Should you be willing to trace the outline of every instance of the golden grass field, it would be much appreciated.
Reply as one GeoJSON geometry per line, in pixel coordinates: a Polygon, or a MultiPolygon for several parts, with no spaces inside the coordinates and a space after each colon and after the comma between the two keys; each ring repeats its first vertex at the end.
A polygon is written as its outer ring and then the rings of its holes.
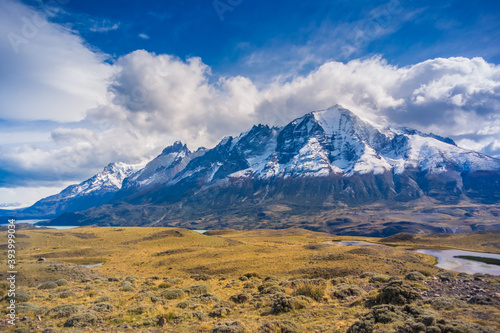
{"type": "MultiPolygon", "coordinates": [[[[417,236],[411,241],[391,242],[394,246],[337,246],[337,240],[354,240],[376,242],[380,239],[357,237],[343,237],[297,229],[238,231],[227,230],[202,234],[185,229],[128,227],[124,228],[90,228],[64,229],[17,230],[18,286],[31,296],[27,306],[21,309],[30,320],[18,324],[18,329],[24,328],[35,332],[50,328],[49,332],[73,332],[89,330],[101,332],[211,332],[218,322],[233,320],[240,322],[245,332],[283,332],[287,330],[263,331],[262,325],[267,321],[278,320],[293,321],[302,332],[344,332],[363,314],[368,312],[364,302],[375,297],[381,285],[359,277],[365,272],[383,275],[403,277],[410,272],[417,271],[429,277],[435,276],[443,271],[433,266],[436,258],[408,250],[417,247],[445,247],[498,253],[499,234],[481,234],[455,235],[447,237],[417,236]],[[263,294],[256,287],[266,284],[265,277],[287,295],[298,296],[297,287],[289,286],[292,279],[324,279],[323,294],[314,299],[307,299],[305,308],[279,314],[271,313],[273,293],[263,294]],[[70,304],[95,313],[99,321],[84,327],[64,327],[69,316],[55,317],[49,310],[60,304],[70,304]],[[162,293],[166,290],[176,290],[199,284],[208,284],[208,289],[199,293],[215,294],[219,298],[197,302],[193,301],[182,309],[179,304],[195,296],[187,294],[179,298],[165,299],[162,293]],[[330,296],[340,282],[360,287],[364,291],[362,296],[343,299],[330,296]],[[97,311],[92,307],[103,295],[111,298],[104,303],[112,304],[113,309],[107,312],[97,311]],[[229,301],[231,296],[240,293],[251,295],[252,301],[241,304],[229,301]],[[39,289],[41,283],[65,279],[69,283],[49,289],[39,289]],[[217,306],[228,308],[229,313],[210,316],[217,306]],[[104,263],[89,270],[78,265],[104,263]],[[124,288],[125,280],[131,283],[133,288],[124,288]],[[247,273],[250,279],[240,278],[247,273]],[[159,320],[164,320],[163,326],[158,325],[159,320]]],[[[493,306],[480,305],[478,309],[470,307],[439,311],[441,318],[458,319],[500,330],[499,309],[493,306]]],[[[425,283],[407,282],[416,290],[426,290],[425,283]]],[[[494,278],[487,283],[497,287],[499,280],[494,278]]],[[[4,231],[0,237],[7,239],[4,231]]]]}

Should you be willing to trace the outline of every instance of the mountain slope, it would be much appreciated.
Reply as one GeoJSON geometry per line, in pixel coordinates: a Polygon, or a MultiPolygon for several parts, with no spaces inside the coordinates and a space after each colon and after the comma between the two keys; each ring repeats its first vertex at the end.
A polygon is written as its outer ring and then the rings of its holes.
{"type": "Polygon", "coordinates": [[[131,165],[119,162],[120,163],[111,163],[100,172],[79,184],[69,186],[63,190],[58,194],[44,198],[29,207],[9,212],[17,218],[48,218],[56,216],[67,211],[80,211],[110,202],[114,197],[115,193],[121,189],[123,180],[134,172],[142,167],[142,165],[131,165]]]}
{"type": "MultiPolygon", "coordinates": [[[[208,227],[274,227],[285,218],[293,219],[345,207],[361,207],[374,204],[385,207],[410,207],[416,202],[431,205],[487,204],[500,202],[500,160],[458,147],[449,139],[403,127],[383,127],[362,119],[339,105],[326,110],[311,112],[282,127],[255,126],[236,137],[226,137],[213,149],[192,153],[179,142],[168,148],[145,168],[124,180],[124,186],[116,195],[113,204],[93,208],[78,214],[66,214],[52,223],[66,224],[75,221],[79,224],[124,225],[175,225],[201,228],[208,227]]],[[[391,225],[392,230],[401,230],[391,225]]]]}

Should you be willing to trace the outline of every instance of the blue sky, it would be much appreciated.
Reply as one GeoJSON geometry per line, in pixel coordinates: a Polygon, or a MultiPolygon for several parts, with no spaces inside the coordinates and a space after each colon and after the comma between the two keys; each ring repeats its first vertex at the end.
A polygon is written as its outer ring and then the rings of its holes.
{"type": "MultiPolygon", "coordinates": [[[[345,61],[381,53],[390,63],[404,66],[439,57],[483,57],[486,61],[498,64],[500,60],[500,2],[488,0],[471,1],[383,0],[297,1],[284,0],[272,1],[248,0],[130,1],[91,0],[87,1],[61,0],[60,8],[66,12],[55,17],[51,21],[69,26],[77,31],[88,43],[111,57],[110,61],[141,48],[159,54],[171,54],[184,58],[192,56],[198,56],[217,73],[237,75],[260,75],[248,60],[255,52],[263,52],[279,58],[271,63],[265,63],[256,68],[260,71],[288,70],[303,59],[289,51],[293,48],[309,46],[309,51],[317,56],[316,66],[329,59],[345,61]],[[339,45],[360,44],[357,40],[348,36],[352,29],[365,30],[366,42],[353,54],[345,54],[339,45]],[[280,59],[291,63],[281,68],[273,68],[280,59]],[[346,28],[335,34],[335,29],[346,28]]],[[[37,5],[40,0],[26,0],[27,4],[37,5]]]]}
{"type": "Polygon", "coordinates": [[[500,1],[358,0],[315,1],[201,0],[182,1],[38,0],[3,0],[0,7],[0,204],[29,204],[42,197],[57,192],[69,184],[82,181],[112,162],[138,163],[153,157],[176,139],[186,141],[191,149],[216,144],[224,135],[235,135],[257,123],[280,125],[309,111],[339,103],[370,119],[411,126],[423,131],[451,137],[464,147],[499,157],[500,150],[500,1]]]}

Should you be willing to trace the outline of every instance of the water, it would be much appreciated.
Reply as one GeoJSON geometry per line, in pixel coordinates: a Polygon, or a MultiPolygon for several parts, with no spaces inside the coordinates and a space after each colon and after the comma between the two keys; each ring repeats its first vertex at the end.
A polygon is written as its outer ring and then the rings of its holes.
{"type": "MultiPolygon", "coordinates": [[[[27,219],[25,220],[17,220],[16,219],[15,224],[34,224],[40,222],[49,221],[45,219],[27,219]]],[[[9,225],[7,224],[0,224],[3,225],[9,225]]]]}
{"type": "Polygon", "coordinates": [[[444,269],[471,274],[478,273],[496,275],[500,275],[500,266],[496,265],[488,264],[472,260],[459,258],[454,258],[457,256],[474,256],[478,257],[500,259],[500,254],[496,254],[476,252],[450,249],[451,250],[416,250],[416,252],[432,255],[437,258],[438,262],[436,266],[444,269]]]}
{"type": "Polygon", "coordinates": [[[365,242],[353,241],[342,241],[340,242],[335,242],[334,244],[340,245],[343,246],[366,246],[381,245],[379,244],[365,242]]]}
{"type": "MultiPolygon", "coordinates": [[[[26,220],[16,220],[15,224],[35,224],[39,222],[44,222],[49,220],[43,219],[28,219],[26,220]]],[[[47,228],[56,229],[69,229],[76,228],[79,226],[46,226],[47,228]]],[[[36,227],[38,228],[43,227],[37,225],[36,227]]],[[[1,225],[9,225],[7,224],[0,224],[1,225]]]]}
{"type": "Polygon", "coordinates": [[[91,268],[98,267],[104,264],[105,263],[97,263],[97,264],[81,265],[82,266],[87,268],[91,268]]]}
{"type": "MultiPolygon", "coordinates": [[[[454,258],[457,256],[473,256],[478,257],[500,259],[500,254],[485,253],[450,249],[448,250],[432,250],[423,249],[415,251],[417,252],[431,255],[437,258],[438,262],[437,267],[457,272],[461,272],[470,274],[479,273],[483,274],[500,275],[500,266],[496,265],[488,264],[468,259],[454,258]]],[[[346,241],[332,243],[334,244],[346,246],[360,246],[383,245],[379,244],[364,242],[346,241]]]]}
{"type": "Polygon", "coordinates": [[[209,230],[193,230],[191,231],[197,232],[201,234],[202,234],[207,231],[209,230]]]}

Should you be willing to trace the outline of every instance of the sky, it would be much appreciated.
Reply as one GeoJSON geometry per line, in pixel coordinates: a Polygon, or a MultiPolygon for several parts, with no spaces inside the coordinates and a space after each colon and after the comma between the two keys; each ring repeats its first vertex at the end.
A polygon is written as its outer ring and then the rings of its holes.
{"type": "Polygon", "coordinates": [[[324,109],[337,103],[370,120],[406,126],[452,138],[460,146],[500,158],[500,2],[491,0],[466,1],[390,0],[269,1],[251,0],[148,0],[142,1],[78,0],[1,0],[0,8],[0,208],[26,206],[71,184],[85,180],[111,162],[139,163],[151,159],[176,140],[182,140],[193,150],[201,146],[212,147],[224,136],[238,134],[255,124],[282,125],[310,111],[324,109]]]}

